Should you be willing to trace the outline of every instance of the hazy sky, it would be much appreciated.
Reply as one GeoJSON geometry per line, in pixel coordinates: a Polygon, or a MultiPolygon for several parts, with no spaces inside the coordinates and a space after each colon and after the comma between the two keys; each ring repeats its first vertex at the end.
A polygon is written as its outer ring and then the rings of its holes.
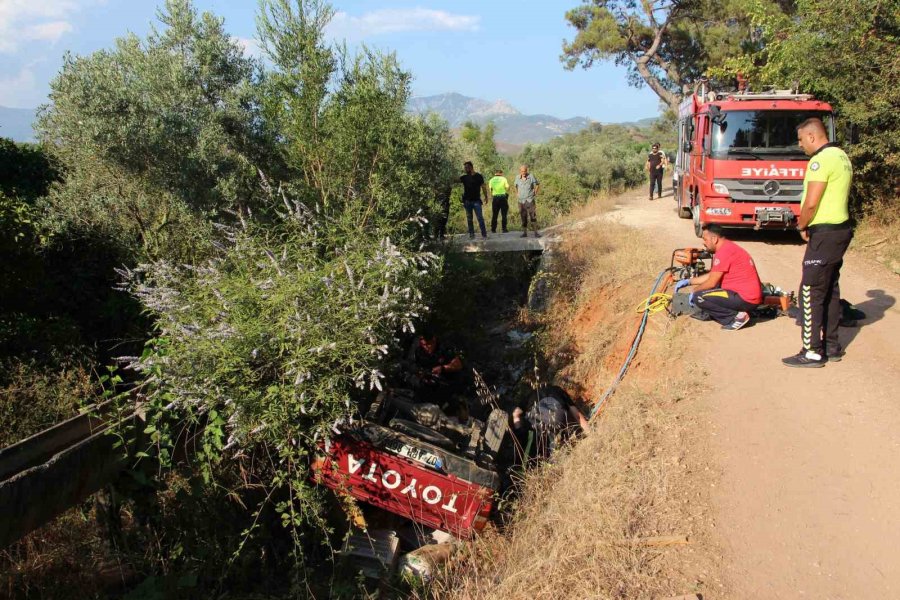
{"type": "MultiPolygon", "coordinates": [[[[395,50],[403,65],[414,74],[414,95],[429,95],[451,91],[491,100],[503,98],[525,113],[545,113],[560,117],[585,116],[605,122],[633,120],[658,114],[658,98],[646,88],[639,90],[627,86],[624,70],[607,63],[588,70],[565,71],[559,59],[563,39],[574,37],[574,30],[565,24],[564,11],[577,5],[581,0],[455,0],[451,1],[363,0],[335,0],[333,4],[338,13],[328,33],[335,38],[386,50],[395,50]]],[[[65,50],[81,55],[112,46],[114,39],[130,31],[144,36],[163,0],[0,0],[0,106],[34,107],[46,101],[49,81],[57,74],[65,50]]],[[[257,0],[195,0],[196,6],[225,18],[226,31],[244,41],[252,53],[257,0]]]]}

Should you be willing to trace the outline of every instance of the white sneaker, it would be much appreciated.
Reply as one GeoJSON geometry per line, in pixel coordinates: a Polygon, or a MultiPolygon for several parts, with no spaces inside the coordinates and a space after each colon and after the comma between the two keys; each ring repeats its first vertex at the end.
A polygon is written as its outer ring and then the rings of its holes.
{"type": "Polygon", "coordinates": [[[750,318],[749,314],[744,311],[740,311],[736,316],[734,320],[729,324],[722,326],[722,329],[733,331],[738,330],[744,326],[749,322],[750,318]]]}

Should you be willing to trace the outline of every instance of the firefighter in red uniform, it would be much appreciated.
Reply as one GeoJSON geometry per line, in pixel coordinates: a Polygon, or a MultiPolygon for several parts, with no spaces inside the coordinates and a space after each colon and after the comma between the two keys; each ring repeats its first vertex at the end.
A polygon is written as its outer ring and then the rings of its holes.
{"type": "Polygon", "coordinates": [[[738,330],[748,323],[750,319],[749,313],[763,302],[762,286],[755,264],[747,251],[724,237],[722,227],[716,224],[708,224],[703,227],[703,239],[705,247],[714,254],[713,263],[710,272],[677,282],[675,287],[676,291],[689,285],[693,287],[692,302],[701,312],[691,316],[700,320],[712,319],[722,325],[722,329],[731,330],[738,330]]]}

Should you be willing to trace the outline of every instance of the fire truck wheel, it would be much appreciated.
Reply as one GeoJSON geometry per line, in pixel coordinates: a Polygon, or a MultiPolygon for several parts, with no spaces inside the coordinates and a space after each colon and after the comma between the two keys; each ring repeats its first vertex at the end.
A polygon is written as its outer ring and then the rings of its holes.
{"type": "Polygon", "coordinates": [[[692,217],[692,212],[690,206],[684,206],[684,199],[681,194],[680,189],[675,191],[676,196],[674,197],[678,198],[678,205],[677,210],[679,218],[688,219],[692,217]]]}
{"type": "Polygon", "coordinates": [[[695,235],[699,238],[703,236],[702,224],[700,220],[700,214],[701,208],[699,203],[693,207],[692,212],[694,229],[695,235]]]}

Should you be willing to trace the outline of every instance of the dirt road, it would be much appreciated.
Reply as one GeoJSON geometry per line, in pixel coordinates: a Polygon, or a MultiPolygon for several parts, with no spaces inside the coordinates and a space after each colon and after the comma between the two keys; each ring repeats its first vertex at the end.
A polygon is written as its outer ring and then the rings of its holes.
{"type": "MultiPolygon", "coordinates": [[[[847,357],[822,369],[789,369],[779,360],[800,350],[799,327],[788,317],[753,324],[738,332],[721,331],[715,322],[696,323],[692,352],[709,375],[707,385],[694,400],[705,426],[698,433],[698,447],[710,455],[695,457],[719,473],[711,493],[716,538],[723,551],[724,578],[732,598],[900,598],[900,563],[896,552],[900,537],[900,307],[900,278],[850,254],[841,272],[842,295],[868,315],[859,327],[840,329],[847,357]]],[[[700,245],[690,221],[676,218],[671,194],[651,203],[641,193],[627,195],[610,219],[652,231],[659,243],[671,248],[700,245]]],[[[797,289],[803,248],[798,238],[748,233],[732,237],[754,256],[762,279],[788,289],[797,289]]]]}

